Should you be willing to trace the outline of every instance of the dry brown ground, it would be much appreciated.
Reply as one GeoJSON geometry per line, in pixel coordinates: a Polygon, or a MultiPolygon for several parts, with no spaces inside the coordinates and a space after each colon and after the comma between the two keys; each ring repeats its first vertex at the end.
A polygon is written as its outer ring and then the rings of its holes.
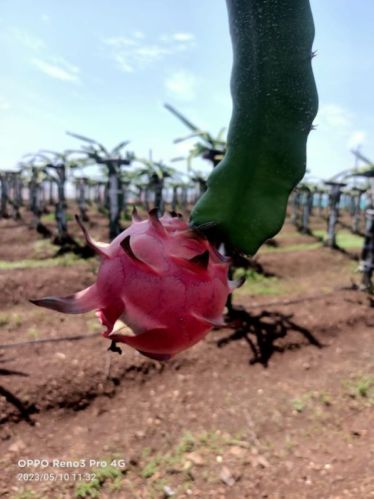
{"type": "MultiPolygon", "coordinates": [[[[43,343],[0,349],[0,385],[9,397],[0,396],[0,496],[16,498],[102,497],[135,498],[188,497],[211,498],[374,498],[374,380],[373,301],[362,292],[351,289],[352,282],[359,282],[353,251],[348,255],[314,245],[312,237],[298,234],[287,225],[278,238],[279,248],[265,247],[258,256],[259,262],[276,277],[265,280],[255,277],[236,294],[235,303],[244,306],[252,317],[253,330],[247,335],[234,334],[230,328],[212,332],[197,346],[166,364],[151,361],[126,348],[121,356],[106,351],[107,342],[98,335],[81,340],[43,343]],[[88,466],[81,468],[35,467],[19,468],[18,460],[27,458],[71,460],[94,459],[109,462],[108,467],[88,466]],[[258,347],[268,361],[268,367],[250,361],[254,359],[251,344],[258,347]],[[96,474],[96,481],[86,482],[84,472],[96,474]],[[126,460],[126,467],[120,460],[110,465],[112,458],[126,460]]],[[[72,335],[92,335],[101,331],[94,316],[64,316],[33,307],[26,299],[47,294],[68,294],[94,282],[97,263],[93,260],[78,262],[68,258],[51,267],[14,269],[0,270],[0,312],[1,344],[72,335]]],[[[10,221],[0,221],[0,261],[44,260],[56,251],[24,225],[10,221]]],[[[97,220],[91,229],[95,235],[105,236],[105,223],[97,220]]]]}

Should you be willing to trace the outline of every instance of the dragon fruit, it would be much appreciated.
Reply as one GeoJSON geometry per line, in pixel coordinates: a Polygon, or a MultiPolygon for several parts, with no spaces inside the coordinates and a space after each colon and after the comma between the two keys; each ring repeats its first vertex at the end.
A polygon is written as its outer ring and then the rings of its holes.
{"type": "Polygon", "coordinates": [[[94,242],[77,216],[78,222],[84,234],[87,244],[99,254],[101,261],[96,283],[82,291],[67,297],[48,297],[31,301],[35,304],[65,313],[76,314],[95,310],[100,321],[106,328],[102,335],[112,341],[112,349],[121,351],[115,346],[118,341],[134,348],[144,355],[157,360],[166,360],[197,343],[215,326],[224,326],[222,313],[229,293],[236,285],[228,280],[228,259],[221,255],[203,235],[191,229],[183,219],[175,213],[158,218],[156,210],[150,211],[148,219],[142,221],[134,208],[132,224],[109,244],[94,242]]]}

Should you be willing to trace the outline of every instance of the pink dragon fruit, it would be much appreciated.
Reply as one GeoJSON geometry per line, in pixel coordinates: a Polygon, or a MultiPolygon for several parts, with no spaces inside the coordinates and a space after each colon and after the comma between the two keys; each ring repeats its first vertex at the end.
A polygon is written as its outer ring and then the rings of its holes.
{"type": "Polygon", "coordinates": [[[223,325],[222,313],[228,296],[235,285],[227,280],[229,261],[217,251],[205,237],[194,231],[176,213],[158,218],[156,210],[151,211],[147,220],[141,221],[134,209],[132,224],[109,244],[94,242],[76,216],[87,242],[101,257],[101,263],[96,283],[81,292],[62,298],[54,297],[32,300],[34,304],[62,312],[74,314],[96,310],[100,321],[107,329],[102,335],[111,340],[114,348],[116,342],[122,342],[136,349],[142,354],[154,359],[165,360],[190,347],[202,339],[213,326],[223,325]]]}

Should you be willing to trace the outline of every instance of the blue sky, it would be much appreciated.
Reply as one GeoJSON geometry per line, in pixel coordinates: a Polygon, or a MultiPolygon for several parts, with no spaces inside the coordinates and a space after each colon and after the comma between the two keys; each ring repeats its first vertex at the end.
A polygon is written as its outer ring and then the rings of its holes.
{"type": "MultiPolygon", "coordinates": [[[[202,128],[207,129],[214,135],[229,122],[231,107],[229,84],[232,56],[224,0],[110,0],[106,3],[96,0],[0,0],[0,44],[2,57],[0,87],[0,168],[13,168],[24,153],[45,149],[61,150],[78,146],[78,142],[64,134],[68,129],[97,139],[110,147],[124,139],[132,140],[129,148],[139,156],[147,156],[151,147],[155,159],[167,160],[185,153],[190,143],[174,145],[173,140],[189,131],[162,107],[164,102],[169,102],[202,128]]],[[[308,145],[308,167],[312,175],[325,178],[354,165],[350,148],[359,145],[369,158],[374,158],[374,109],[373,86],[374,81],[373,34],[374,2],[365,0],[311,0],[316,27],[314,70],[320,98],[320,111],[315,121],[318,129],[311,134],[308,145]]]]}

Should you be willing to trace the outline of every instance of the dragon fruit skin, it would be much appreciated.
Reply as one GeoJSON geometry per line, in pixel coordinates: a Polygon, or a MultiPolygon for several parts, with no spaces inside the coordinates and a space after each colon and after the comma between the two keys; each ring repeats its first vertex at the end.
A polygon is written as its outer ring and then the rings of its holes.
{"type": "Polygon", "coordinates": [[[81,313],[96,309],[99,319],[106,328],[103,336],[115,342],[125,343],[147,356],[160,360],[166,360],[197,343],[216,325],[223,325],[222,313],[228,296],[233,287],[227,279],[229,262],[202,236],[191,229],[180,217],[167,215],[158,219],[156,211],[152,209],[147,220],[141,221],[134,211],[132,224],[109,244],[98,243],[92,240],[77,217],[87,242],[102,257],[96,283],[81,292],[63,298],[49,297],[32,301],[32,303],[65,313],[81,313]],[[132,329],[133,335],[129,334],[125,325],[132,329]]]}

